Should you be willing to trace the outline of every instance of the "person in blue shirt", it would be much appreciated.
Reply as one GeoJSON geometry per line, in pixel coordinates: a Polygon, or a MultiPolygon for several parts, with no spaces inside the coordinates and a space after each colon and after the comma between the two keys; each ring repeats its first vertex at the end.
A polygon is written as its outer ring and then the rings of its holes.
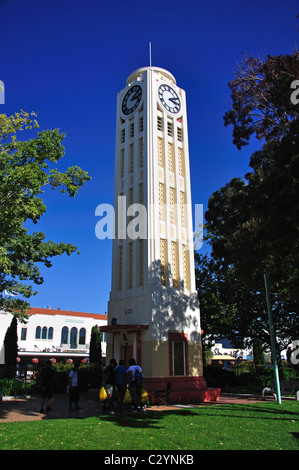
{"type": "Polygon", "coordinates": [[[136,364],[135,358],[131,358],[129,361],[130,366],[127,371],[128,382],[133,404],[135,409],[133,411],[137,412],[139,405],[142,411],[144,411],[141,401],[141,392],[143,385],[143,372],[140,366],[136,364]]]}
{"type": "Polygon", "coordinates": [[[126,390],[127,384],[127,380],[126,369],[124,364],[124,360],[119,360],[119,365],[115,368],[116,384],[118,396],[118,411],[122,411],[123,406],[123,402],[126,390]]]}

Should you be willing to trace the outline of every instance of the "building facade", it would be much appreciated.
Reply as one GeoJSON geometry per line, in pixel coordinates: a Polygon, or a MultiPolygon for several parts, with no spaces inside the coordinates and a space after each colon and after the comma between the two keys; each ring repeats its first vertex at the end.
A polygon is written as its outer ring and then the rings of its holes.
{"type": "Polygon", "coordinates": [[[128,77],[125,88],[118,93],[117,104],[114,206],[116,213],[112,260],[112,281],[108,312],[108,325],[100,329],[107,332],[107,357],[126,360],[134,356],[142,367],[148,388],[162,387],[171,382],[173,390],[187,388],[197,393],[199,389],[207,387],[203,378],[200,315],[195,283],[191,194],[186,99],[184,90],[178,87],[174,76],[166,70],[155,67],[147,67],[136,70],[128,77]]]}
{"type": "MultiPolygon", "coordinates": [[[[18,321],[17,329],[18,343],[18,363],[20,367],[38,362],[44,362],[49,359],[54,359],[58,362],[67,360],[76,361],[88,360],[89,352],[89,346],[92,327],[96,325],[99,327],[107,324],[107,315],[68,311],[56,309],[44,308],[31,308],[28,312],[29,319],[24,323],[18,321]]],[[[5,364],[4,345],[4,340],[7,329],[10,326],[13,316],[6,312],[0,311],[0,365],[5,364]]],[[[105,337],[103,337],[102,346],[102,351],[103,357],[105,357],[106,349],[105,337]]]]}

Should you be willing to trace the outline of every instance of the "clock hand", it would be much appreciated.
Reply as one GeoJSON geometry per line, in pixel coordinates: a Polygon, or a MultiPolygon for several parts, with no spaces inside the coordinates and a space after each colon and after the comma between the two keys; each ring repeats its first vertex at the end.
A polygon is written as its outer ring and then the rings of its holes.
{"type": "Polygon", "coordinates": [[[179,98],[177,97],[171,97],[173,98],[169,98],[169,102],[170,100],[173,104],[178,105],[179,105],[179,98]]]}
{"type": "Polygon", "coordinates": [[[134,101],[138,99],[139,95],[138,92],[135,92],[133,96],[132,95],[131,100],[135,100],[134,101]]]}

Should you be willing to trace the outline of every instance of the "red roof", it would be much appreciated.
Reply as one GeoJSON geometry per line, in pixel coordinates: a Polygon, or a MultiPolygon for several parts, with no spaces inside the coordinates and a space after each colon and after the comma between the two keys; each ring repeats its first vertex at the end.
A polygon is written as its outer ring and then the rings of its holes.
{"type": "Polygon", "coordinates": [[[108,316],[104,314],[98,314],[82,312],[68,311],[59,309],[43,308],[31,307],[28,312],[28,315],[40,314],[49,315],[59,315],[68,316],[85,317],[92,318],[100,320],[106,320],[107,322],[108,316]]]}

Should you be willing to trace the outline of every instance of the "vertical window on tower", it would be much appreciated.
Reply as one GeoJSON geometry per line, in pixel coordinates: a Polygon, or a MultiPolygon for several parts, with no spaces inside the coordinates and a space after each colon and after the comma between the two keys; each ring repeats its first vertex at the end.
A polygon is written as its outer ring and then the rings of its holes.
{"type": "Polygon", "coordinates": [[[139,204],[143,204],[144,202],[144,196],[143,187],[143,183],[140,183],[139,186],[139,204]]]}
{"type": "Polygon", "coordinates": [[[142,132],[143,132],[143,116],[141,116],[139,122],[139,131],[142,132]]]}
{"type": "Polygon", "coordinates": [[[139,168],[142,168],[143,166],[144,151],[143,146],[143,137],[139,139],[139,168]]]}
{"type": "Polygon", "coordinates": [[[121,142],[124,143],[125,141],[125,129],[124,127],[121,131],[121,142]]]}
{"type": "Polygon", "coordinates": [[[129,204],[130,206],[133,205],[133,200],[134,190],[132,186],[130,189],[129,187],[129,204]]]}
{"type": "Polygon", "coordinates": [[[159,185],[159,215],[160,221],[166,221],[166,193],[165,186],[164,184],[160,182],[159,185]]]}
{"type": "Polygon", "coordinates": [[[165,166],[165,156],[164,147],[164,143],[163,139],[159,137],[158,140],[158,163],[160,167],[164,168],[165,166]]]}
{"type": "Polygon", "coordinates": [[[177,128],[177,137],[178,141],[182,142],[183,138],[183,133],[182,128],[178,127],[177,128]]]}
{"type": "Polygon", "coordinates": [[[134,122],[130,124],[130,136],[131,138],[134,137],[134,122]]]}
{"type": "Polygon", "coordinates": [[[124,149],[121,149],[120,162],[120,177],[123,178],[124,178],[124,151],[125,153],[124,149]]]}
{"type": "Polygon", "coordinates": [[[175,289],[179,289],[179,276],[178,257],[178,250],[177,243],[173,241],[171,243],[171,255],[172,259],[171,262],[172,280],[173,286],[175,289]]]}
{"type": "Polygon", "coordinates": [[[122,291],[122,279],[123,261],[123,246],[119,246],[119,258],[118,256],[119,262],[119,268],[118,285],[118,290],[122,291]]]}
{"type": "Polygon", "coordinates": [[[144,246],[143,239],[139,239],[139,278],[139,287],[143,286],[144,270],[144,254],[143,256],[144,246]]]}
{"type": "Polygon", "coordinates": [[[182,228],[186,227],[186,216],[185,212],[186,208],[185,197],[185,193],[181,191],[180,192],[180,203],[181,221],[181,226],[182,228]]]}
{"type": "Polygon", "coordinates": [[[178,157],[179,175],[183,177],[184,177],[184,152],[182,148],[180,147],[178,147],[178,157]]]}
{"type": "Polygon", "coordinates": [[[172,137],[173,135],[173,122],[171,121],[167,121],[167,132],[168,136],[172,137]]]}
{"type": "Polygon", "coordinates": [[[122,191],[119,195],[118,200],[118,215],[117,219],[118,223],[117,231],[119,239],[124,239],[126,235],[126,210],[127,210],[125,201],[126,199],[123,192],[122,191]]]}
{"type": "Polygon", "coordinates": [[[129,270],[128,275],[128,287],[130,290],[133,286],[133,244],[131,241],[128,245],[128,251],[129,249],[128,256],[128,266],[129,270]]]}
{"type": "Polygon", "coordinates": [[[175,169],[174,152],[174,147],[172,143],[168,142],[168,163],[169,171],[173,173],[174,173],[175,169]]]}
{"type": "Polygon", "coordinates": [[[168,275],[167,270],[167,241],[164,239],[160,239],[160,253],[161,273],[161,282],[162,286],[167,286],[168,275]]]}
{"type": "Polygon", "coordinates": [[[129,159],[130,165],[129,169],[130,173],[133,173],[134,169],[134,143],[132,143],[130,144],[129,153],[129,159]]]}
{"type": "Polygon", "coordinates": [[[163,129],[163,118],[161,116],[157,116],[157,127],[158,131],[161,131],[162,133],[163,129]]]}
{"type": "Polygon", "coordinates": [[[184,290],[188,290],[190,293],[190,271],[189,254],[187,249],[185,245],[182,245],[183,263],[183,270],[184,290]]]}
{"type": "Polygon", "coordinates": [[[170,209],[170,223],[174,225],[176,224],[176,215],[175,211],[176,205],[175,193],[175,189],[172,187],[170,187],[169,190],[170,209]]]}

